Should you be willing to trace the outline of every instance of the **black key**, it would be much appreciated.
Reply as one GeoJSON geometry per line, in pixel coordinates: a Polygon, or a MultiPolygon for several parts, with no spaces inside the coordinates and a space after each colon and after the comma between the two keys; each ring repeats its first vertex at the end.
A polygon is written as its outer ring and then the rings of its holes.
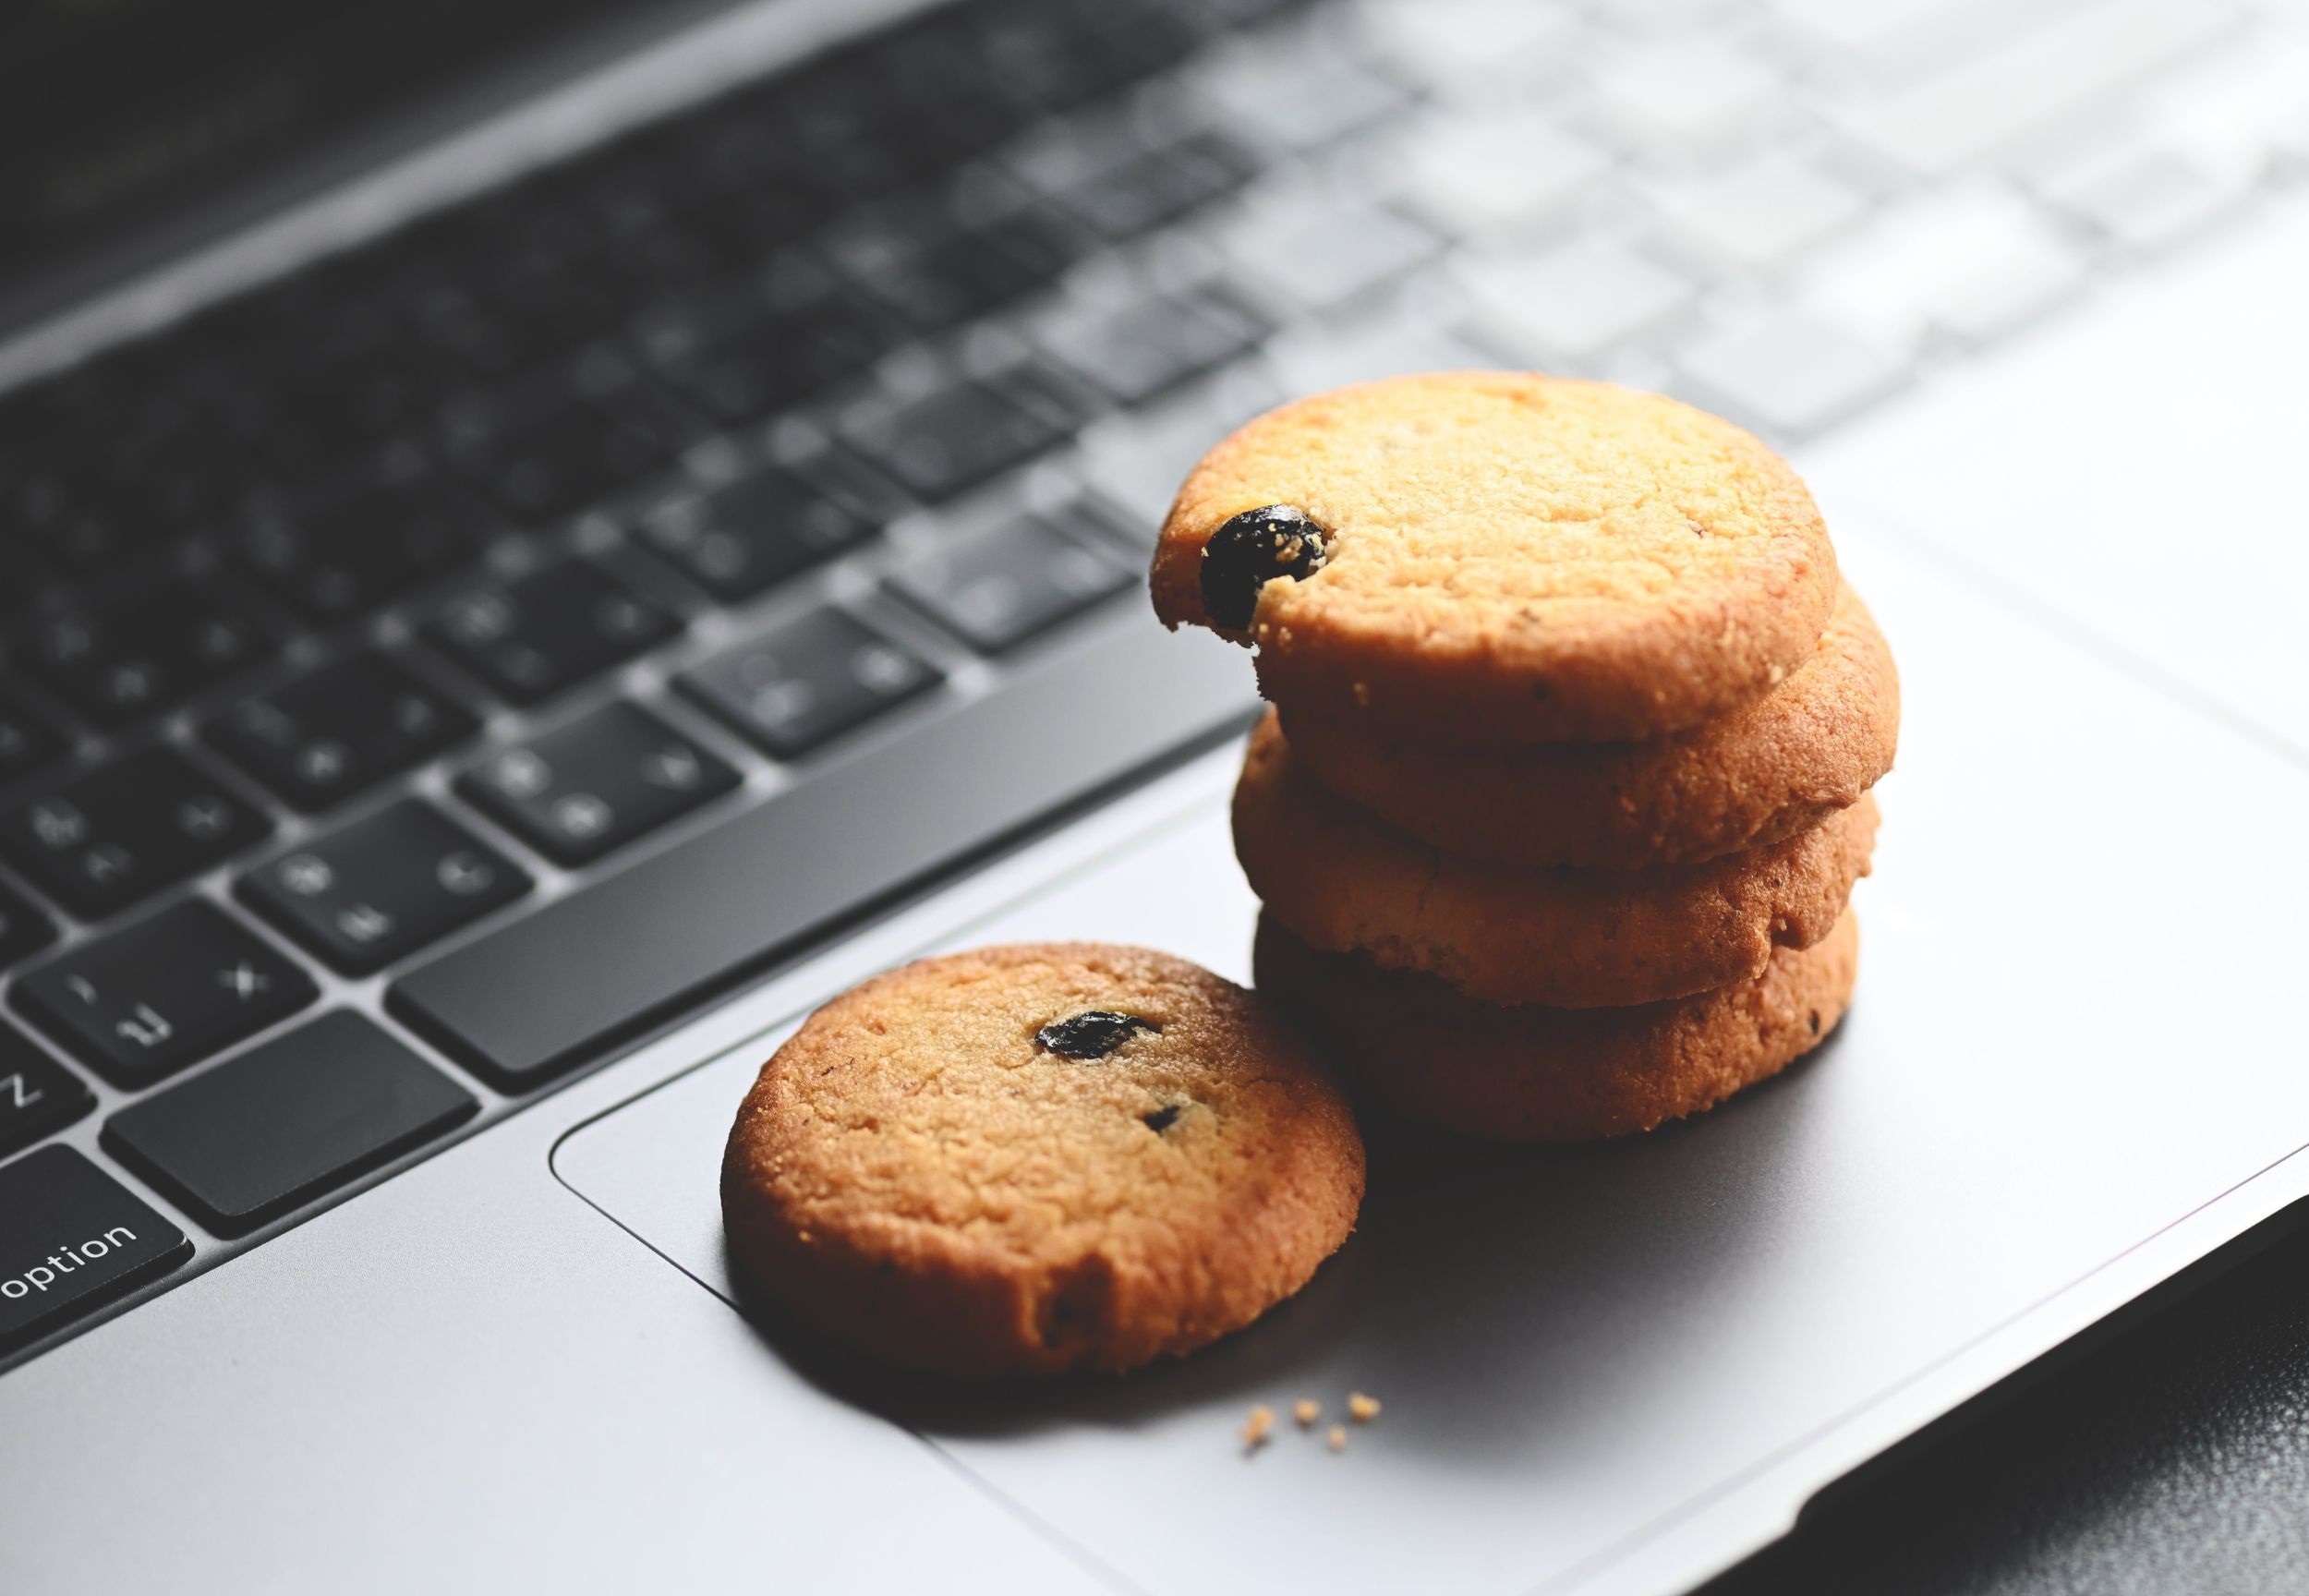
{"type": "Polygon", "coordinates": [[[1056,217],[1029,208],[972,225],[959,225],[943,216],[898,215],[855,224],[840,231],[825,246],[850,281],[921,332],[935,332],[980,316],[1052,279],[1079,259],[1085,248],[1079,232],[1056,217]]]}
{"type": "Polygon", "coordinates": [[[1258,171],[1258,160],[1241,145],[1216,133],[1198,133],[1164,148],[1143,152],[1078,182],[1056,195],[1058,203],[1104,238],[1119,242],[1171,223],[1240,188],[1258,171]]]}
{"type": "Polygon", "coordinates": [[[640,529],[645,545],[725,604],[744,600],[873,536],[880,522],[857,505],[786,471],[770,468],[701,495],[682,498],[652,513],[640,529]]]}
{"type": "Polygon", "coordinates": [[[927,394],[906,399],[877,398],[853,406],[840,420],[840,437],[849,447],[925,502],[942,501],[1024,462],[1067,436],[1067,422],[1040,396],[975,380],[965,380],[927,394]]]}
{"type": "Polygon", "coordinates": [[[30,708],[18,696],[0,686],[0,787],[9,786],[61,757],[70,747],[66,738],[48,721],[30,708]]]}
{"type": "Polygon", "coordinates": [[[0,1351],[12,1350],[151,1279],[180,1266],[193,1252],[183,1233],[75,1149],[45,1147],[0,1168],[0,1351]]]}
{"type": "Polygon", "coordinates": [[[367,1019],[340,1010],[113,1116],[103,1132],[107,1148],[224,1238],[242,1235],[444,1133],[478,1111],[473,1096],[367,1019]]]}
{"type": "Polygon", "coordinates": [[[5,1159],[84,1117],[94,1106],[94,1095],[84,1083],[12,1028],[0,1025],[0,1159],[5,1159]]]}
{"type": "Polygon", "coordinates": [[[896,344],[900,334],[893,320],[822,279],[779,290],[756,283],[711,296],[689,295],[639,320],[634,336],[644,354],[668,383],[724,424],[738,424],[797,404],[864,369],[896,344]]]}
{"type": "Polygon", "coordinates": [[[61,1045],[114,1083],[133,1091],[248,1037],[314,1001],[319,990],[307,973],[205,900],[189,900],[101,940],[86,944],[17,979],[11,998],[18,1008],[61,1045]]]}
{"type": "Polygon", "coordinates": [[[152,747],[119,759],[0,815],[0,852],[40,889],[81,919],[97,920],[151,893],[222,862],[271,833],[271,824],[172,748],[152,747]]]}
{"type": "Polygon", "coordinates": [[[271,658],[275,642],[245,605],[204,583],[152,589],[105,606],[43,619],[30,629],[19,663],[26,675],[100,728],[119,729],[172,707],[271,658]]]}
{"type": "Polygon", "coordinates": [[[682,622],[665,608],[635,593],[597,563],[573,560],[526,575],[468,588],[451,596],[426,630],[426,639],[508,701],[532,704],[658,644],[681,630],[682,622]]]}
{"type": "Polygon", "coordinates": [[[1040,518],[1022,518],[954,538],[901,566],[889,581],[891,590],[984,653],[999,653],[1011,648],[1105,598],[1138,585],[1139,574],[1105,549],[1087,545],[1040,518]]]}
{"type": "Polygon", "coordinates": [[[368,652],[341,659],[235,708],[205,729],[210,741],[290,804],[308,812],[325,808],[352,795],[378,780],[423,760],[470,733],[478,725],[476,717],[382,654],[368,652]]]}
{"type": "Polygon", "coordinates": [[[441,441],[452,465],[509,514],[526,523],[546,520],[581,508],[663,464],[703,434],[701,425],[686,409],[614,359],[589,357],[490,395],[458,401],[444,413],[441,441]]]}
{"type": "Polygon", "coordinates": [[[838,609],[828,607],[804,612],[749,642],[723,651],[680,676],[683,690],[780,758],[794,758],[938,683],[941,672],[909,650],[838,609]]]}
{"type": "Polygon", "coordinates": [[[715,991],[758,973],[837,920],[862,913],[946,864],[1016,835],[1039,815],[1084,802],[1172,756],[1182,744],[1245,726],[1257,703],[1245,672],[1224,651],[1183,648],[1151,623],[1136,617],[1023,667],[998,690],[921,724],[913,733],[800,783],[720,826],[542,907],[402,977],[390,993],[394,1010],[494,1080],[520,1088],[639,1033],[715,991]]]}
{"type": "Polygon", "coordinates": [[[1137,405],[1248,352],[1272,330],[1264,319],[1236,299],[1204,289],[1172,296],[1149,295],[1110,304],[1069,306],[1042,321],[1036,332],[1041,347],[1070,373],[1119,405],[1137,405]]]}
{"type": "Polygon", "coordinates": [[[385,484],[368,482],[312,505],[271,507],[255,514],[236,550],[238,562],[253,580],[311,623],[324,626],[372,612],[467,562],[478,553],[490,531],[490,522],[478,507],[440,482],[421,480],[385,484]]]}
{"type": "Polygon", "coordinates": [[[44,915],[16,893],[0,885],[0,968],[7,967],[54,941],[54,928],[44,915]]]}
{"type": "Polygon", "coordinates": [[[555,862],[574,868],[602,856],[740,784],[737,770],[638,707],[620,701],[548,734],[499,752],[460,778],[456,788],[464,797],[555,862]]]}
{"type": "Polygon", "coordinates": [[[394,804],[239,878],[238,896],[342,973],[370,974],[532,889],[533,882],[524,871],[421,802],[412,799],[394,804]]]}

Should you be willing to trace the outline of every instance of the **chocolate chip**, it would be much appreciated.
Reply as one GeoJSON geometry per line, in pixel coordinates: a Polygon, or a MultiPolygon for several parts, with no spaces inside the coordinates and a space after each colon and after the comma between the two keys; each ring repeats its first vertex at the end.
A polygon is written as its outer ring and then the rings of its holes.
{"type": "Polygon", "coordinates": [[[1139,1031],[1159,1031],[1159,1027],[1139,1017],[1109,1011],[1090,1010],[1046,1025],[1035,1034],[1036,1044],[1051,1053],[1076,1060],[1090,1060],[1106,1057],[1139,1031]]]}
{"type": "Polygon", "coordinates": [[[1203,547],[1200,583],[1204,611],[1215,624],[1235,630],[1248,626],[1254,613],[1258,591],[1266,582],[1281,575],[1303,580],[1324,563],[1330,534],[1298,509],[1278,503],[1244,512],[1230,518],[1213,533],[1203,547]]]}
{"type": "Polygon", "coordinates": [[[1169,1105],[1142,1116],[1142,1121],[1150,1130],[1159,1133],[1167,1130],[1179,1118],[1183,1111],[1180,1106],[1169,1105]]]}
{"type": "Polygon", "coordinates": [[[1809,1013],[1809,1027],[1811,1034],[1815,1036],[1820,1034],[1821,1025],[1821,1019],[1819,1011],[1814,1010],[1809,1013]]]}

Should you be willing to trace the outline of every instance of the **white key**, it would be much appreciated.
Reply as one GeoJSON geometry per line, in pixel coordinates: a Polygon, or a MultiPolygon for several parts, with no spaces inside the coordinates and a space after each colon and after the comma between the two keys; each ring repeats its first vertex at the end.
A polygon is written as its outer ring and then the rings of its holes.
{"type": "Polygon", "coordinates": [[[1699,401],[1767,431],[1790,438],[1813,433],[1899,384],[1910,368],[1905,355],[1876,345],[1834,323],[1801,311],[1775,308],[1695,339],[1679,350],[1675,361],[1688,389],[1699,401]]]}
{"type": "Polygon", "coordinates": [[[1737,269],[1768,270],[1852,224],[1865,213],[1868,201],[1865,193],[1807,163],[1785,156],[1771,156],[1714,175],[1685,181],[1658,191],[1652,203],[1670,241],[1711,262],[1737,269]]]}
{"type": "Polygon", "coordinates": [[[1288,151],[1316,150],[1389,115],[1411,103],[1409,93],[1401,86],[1327,53],[1299,59],[1251,45],[1223,51],[1207,64],[1192,68],[1194,84],[1215,126],[1269,148],[1288,151]]]}
{"type": "Polygon", "coordinates": [[[1662,324],[1692,303],[1696,290],[1683,276],[1614,242],[1590,237],[1535,255],[1470,259],[1459,264],[1457,274],[1473,308],[1472,326],[1484,342],[1499,344],[1504,353],[1527,362],[1590,361],[1614,346],[1662,324]]]}
{"type": "Polygon", "coordinates": [[[1883,82],[1901,82],[1940,70],[1999,43],[2057,11],[2073,8],[2084,0],[1773,0],[1771,10],[1791,31],[1810,46],[1883,82]]]}
{"type": "Polygon", "coordinates": [[[1613,164],[1607,152],[1534,110],[1433,118],[1409,133],[1394,158],[1394,185],[1406,203],[1456,234],[1479,236],[1531,225],[1559,213],[1595,186],[1613,164]]]}
{"type": "Polygon", "coordinates": [[[1271,204],[1255,198],[1222,237],[1221,245],[1247,286],[1274,299],[1314,312],[1334,309],[1403,275],[1438,251],[1442,242],[1429,228],[1375,204],[1302,192],[1286,197],[1278,194],[1271,204]]]}
{"type": "Polygon", "coordinates": [[[1950,189],[1910,201],[1876,219],[1848,241],[1838,243],[1803,270],[1796,297],[1880,342],[1897,347],[1909,346],[1929,328],[1967,342],[1985,342],[2078,293],[2089,269],[2088,258],[2023,198],[2006,187],[1979,185],[1950,189]]]}
{"type": "Polygon", "coordinates": [[[1629,139],[1648,149],[1686,151],[1736,137],[1774,109],[1788,92],[1780,73],[1754,56],[1726,43],[1703,40],[1662,42],[1632,49],[1607,62],[1597,75],[1594,94],[1597,111],[1629,139]]]}
{"type": "Polygon", "coordinates": [[[1268,355],[1285,391],[1296,394],[1318,393],[1349,383],[1417,373],[1486,369],[1494,363],[1450,334],[1438,330],[1407,327],[1392,317],[1352,329],[1304,328],[1275,341],[1268,355]]]}
{"type": "Polygon", "coordinates": [[[2105,154],[2045,180],[2040,187],[2047,200],[2085,221],[2117,243],[2136,250],[2150,250],[2177,242],[2225,213],[2243,200],[2247,187],[2243,176],[2173,143],[2146,142],[2105,154]]]}
{"type": "Polygon", "coordinates": [[[1484,87],[1549,70],[1579,31],[1578,19],[1567,7],[1540,0],[1365,0],[1359,16],[1371,49],[1380,58],[1445,98],[1482,91],[1484,87]]]}
{"type": "Polygon", "coordinates": [[[2239,14],[2226,0],[2101,0],[2089,8],[2056,18],[1974,61],[1893,95],[1828,113],[1856,142],[1883,158],[1925,176],[1942,176],[2092,103],[2228,29],[2239,14]]]}

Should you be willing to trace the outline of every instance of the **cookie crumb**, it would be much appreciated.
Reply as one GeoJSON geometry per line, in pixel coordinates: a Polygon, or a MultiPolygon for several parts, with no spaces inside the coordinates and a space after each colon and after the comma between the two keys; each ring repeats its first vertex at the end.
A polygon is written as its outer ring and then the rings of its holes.
{"type": "Polygon", "coordinates": [[[1251,1409],[1241,1433],[1242,1444],[1247,1450],[1255,1450],[1265,1444],[1269,1438],[1275,1417],[1273,1410],[1266,1406],[1259,1405],[1251,1409]]]}
{"type": "Polygon", "coordinates": [[[1382,1411],[1382,1404],[1375,1398],[1359,1391],[1350,1394],[1348,1399],[1348,1407],[1350,1417],[1359,1423],[1367,1423],[1376,1419],[1382,1411]]]}
{"type": "Polygon", "coordinates": [[[1314,1399],[1300,1399],[1295,1405],[1293,1410],[1294,1419],[1301,1429],[1312,1428],[1322,1415],[1322,1405],[1314,1399]]]}
{"type": "Polygon", "coordinates": [[[1341,1453],[1346,1449],[1348,1439],[1345,1426],[1334,1424],[1329,1430],[1325,1438],[1326,1446],[1334,1453],[1341,1453]]]}

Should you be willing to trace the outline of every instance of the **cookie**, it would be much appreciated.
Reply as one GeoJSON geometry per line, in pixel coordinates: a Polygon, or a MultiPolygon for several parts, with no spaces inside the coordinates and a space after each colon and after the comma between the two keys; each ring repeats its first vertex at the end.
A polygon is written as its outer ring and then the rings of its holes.
{"type": "Polygon", "coordinates": [[[1413,836],[1455,854],[1515,864],[1621,868],[1699,861],[1790,838],[1857,802],[1893,765],[1899,718],[1898,681],[1890,649],[1865,606],[1846,586],[1814,656],[1771,693],[1680,733],[1639,743],[1555,744],[1513,749],[1425,750],[1372,739],[1322,719],[1286,713],[1281,723],[1294,755],[1317,780],[1413,836]]]}
{"type": "Polygon", "coordinates": [[[821,1008],[767,1063],[741,1108],[725,1154],[721,1195],[731,1260],[745,1285],[825,1333],[894,1366],[972,1379],[1124,1369],[1192,1349],[1246,1324],[1300,1288],[1351,1231],[1364,1185],[1364,1154],[1348,1106],[1293,1025],[1251,994],[1187,961],[1148,950],[1086,943],[1000,947],[914,963],[861,985],[821,1008]]]}
{"type": "Polygon", "coordinates": [[[1745,430],[1672,400],[1605,384],[1524,374],[1471,372],[1390,379],[1298,401],[1253,420],[1215,447],[1189,476],[1163,526],[1151,576],[1154,609],[1167,625],[1202,624],[1255,647],[1262,691],[1288,710],[1329,719],[1365,736],[1447,746],[1646,738],[1692,726],[1770,690],[1814,655],[1838,588],[1834,553],[1812,498],[1788,466],[1745,430]]]}
{"type": "Polygon", "coordinates": [[[1829,934],[1868,864],[1879,817],[1869,796],[1793,839],[1699,864],[1632,871],[1518,867],[1458,858],[1396,831],[1312,780],[1271,719],[1255,729],[1234,797],[1234,841],[1247,877],[1270,913],[1308,944],[1329,952],[1363,951],[1383,967],[1435,973],[1469,996],[1490,1001],[1587,1008],[1652,1002],[1752,979],[1763,972],[1775,947],[1807,947],[1829,934]]]}
{"type": "Polygon", "coordinates": [[[1434,977],[1380,970],[1360,956],[1316,952],[1267,915],[1261,922],[1254,951],[1258,987],[1300,1015],[1368,1104],[1396,1116],[1472,1137],[1512,1142],[1589,1141],[1639,1132],[1711,1107],[1741,1088],[1773,1075],[1825,1040],[1846,1010],[1857,970],[1857,922],[1846,912],[1827,937],[1806,949],[1780,949],[1757,978],[1683,998],[1633,1008],[1574,1010],[1490,1005],[1468,998],[1434,977]]]}

